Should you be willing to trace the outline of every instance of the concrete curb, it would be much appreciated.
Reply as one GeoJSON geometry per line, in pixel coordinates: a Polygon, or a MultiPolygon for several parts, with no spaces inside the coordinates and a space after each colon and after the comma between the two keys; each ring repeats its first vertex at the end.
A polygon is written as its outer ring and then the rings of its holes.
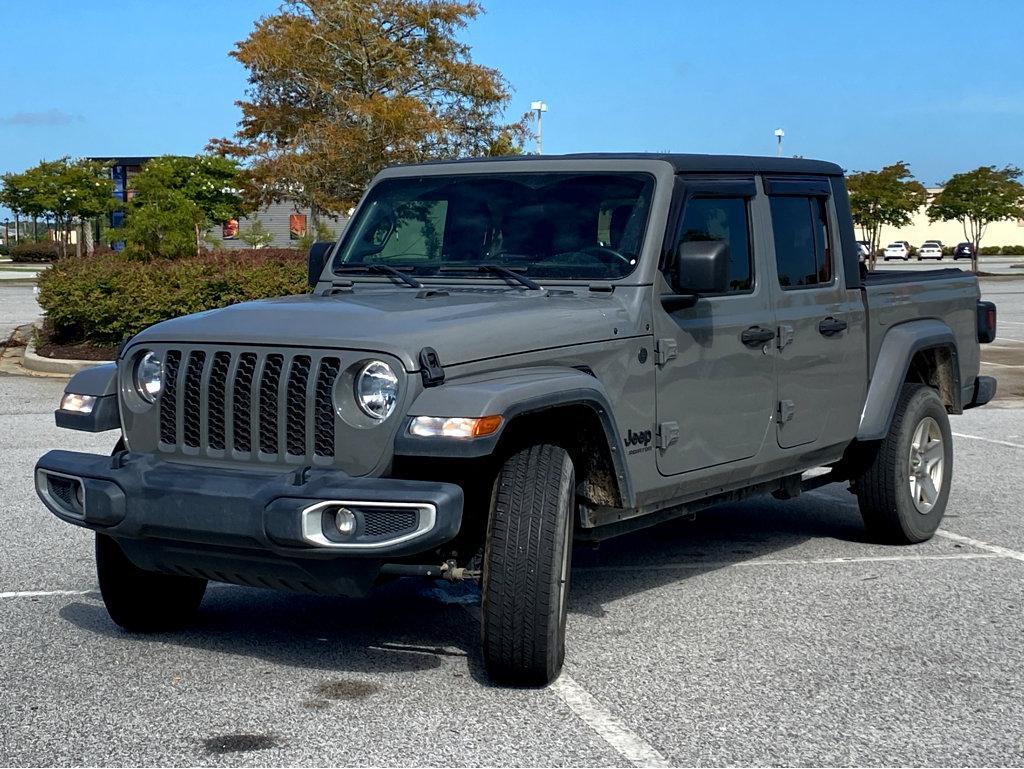
{"type": "Polygon", "coordinates": [[[30,336],[22,356],[21,365],[28,370],[43,373],[52,374],[71,375],[79,371],[111,361],[102,361],[46,358],[37,354],[33,336],[30,336]]]}

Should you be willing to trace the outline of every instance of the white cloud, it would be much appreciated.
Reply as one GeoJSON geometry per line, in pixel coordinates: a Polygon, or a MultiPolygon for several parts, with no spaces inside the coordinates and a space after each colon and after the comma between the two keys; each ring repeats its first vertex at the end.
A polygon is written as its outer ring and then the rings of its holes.
{"type": "Polygon", "coordinates": [[[15,126],[51,126],[66,125],[85,121],[81,115],[68,113],[57,108],[52,108],[47,110],[35,112],[19,112],[4,116],[0,116],[0,125],[15,126]]]}

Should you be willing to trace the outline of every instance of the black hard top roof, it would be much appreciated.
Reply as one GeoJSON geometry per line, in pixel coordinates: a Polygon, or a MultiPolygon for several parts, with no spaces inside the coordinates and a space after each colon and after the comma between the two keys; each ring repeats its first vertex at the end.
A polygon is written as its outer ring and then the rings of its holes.
{"type": "Polygon", "coordinates": [[[560,155],[528,155],[470,158],[445,161],[432,161],[429,165],[446,163],[455,164],[469,164],[483,162],[502,162],[525,163],[555,160],[643,160],[663,161],[671,164],[677,173],[768,173],[834,175],[843,175],[843,169],[835,163],[810,159],[728,155],[667,153],[577,153],[560,155]]]}

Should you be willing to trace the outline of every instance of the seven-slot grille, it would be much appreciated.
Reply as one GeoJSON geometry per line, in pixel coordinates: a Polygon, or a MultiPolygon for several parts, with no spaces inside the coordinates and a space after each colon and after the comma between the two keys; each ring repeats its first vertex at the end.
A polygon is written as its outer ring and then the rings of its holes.
{"type": "Polygon", "coordinates": [[[298,460],[333,459],[335,452],[335,413],[332,392],[341,368],[340,358],[312,353],[268,353],[248,350],[220,351],[171,349],[164,353],[164,386],[159,405],[160,445],[165,450],[181,450],[187,453],[205,452],[271,456],[298,460]]]}

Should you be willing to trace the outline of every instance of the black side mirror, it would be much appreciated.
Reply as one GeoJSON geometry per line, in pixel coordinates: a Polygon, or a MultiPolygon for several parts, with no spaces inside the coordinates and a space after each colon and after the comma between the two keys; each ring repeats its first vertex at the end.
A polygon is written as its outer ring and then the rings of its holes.
{"type": "Polygon", "coordinates": [[[672,275],[674,294],[664,295],[660,298],[664,309],[669,312],[690,308],[696,304],[699,295],[722,293],[729,289],[730,255],[728,245],[720,241],[692,241],[680,243],[677,250],[676,261],[672,275]]]}
{"type": "Polygon", "coordinates": [[[725,292],[729,289],[730,257],[728,244],[720,241],[694,241],[681,243],[678,248],[675,273],[675,288],[678,293],[687,294],[712,294],[725,292]]]}
{"type": "Polygon", "coordinates": [[[335,244],[332,240],[327,242],[316,242],[310,246],[307,259],[308,270],[307,275],[308,283],[311,287],[316,285],[324,268],[332,250],[335,244]]]}

